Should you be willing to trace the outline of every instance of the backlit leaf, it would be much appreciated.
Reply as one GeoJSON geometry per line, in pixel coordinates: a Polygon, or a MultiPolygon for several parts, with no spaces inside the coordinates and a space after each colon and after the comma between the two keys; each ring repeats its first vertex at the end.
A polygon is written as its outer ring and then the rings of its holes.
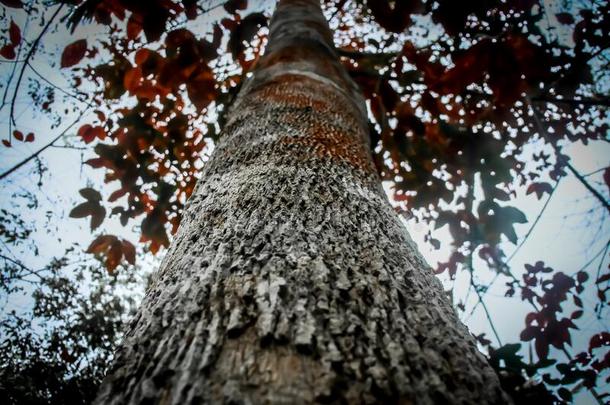
{"type": "Polygon", "coordinates": [[[74,42],[64,48],[61,58],[61,67],[64,68],[70,67],[80,62],[85,55],[87,48],[87,42],[85,39],[81,39],[74,42]]]}

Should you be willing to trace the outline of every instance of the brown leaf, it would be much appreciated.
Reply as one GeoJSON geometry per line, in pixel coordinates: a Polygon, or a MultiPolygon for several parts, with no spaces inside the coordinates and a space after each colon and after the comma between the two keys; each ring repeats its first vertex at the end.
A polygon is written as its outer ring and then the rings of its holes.
{"type": "Polygon", "coordinates": [[[80,189],[79,192],[84,198],[90,201],[96,201],[98,202],[102,200],[102,197],[100,193],[94,189],[90,187],[80,189]]]}
{"type": "Polygon", "coordinates": [[[34,141],[35,137],[34,133],[31,132],[27,134],[25,138],[25,142],[29,143],[34,141]]]}
{"type": "Polygon", "coordinates": [[[100,205],[97,205],[92,213],[91,217],[90,226],[91,230],[94,230],[100,226],[105,218],[106,210],[105,208],[100,205]]]}
{"type": "Polygon", "coordinates": [[[87,216],[91,215],[92,210],[94,210],[94,204],[88,201],[80,204],[73,208],[70,213],[69,216],[73,218],[83,218],[87,216]]]}
{"type": "Polygon", "coordinates": [[[13,132],[13,137],[18,140],[21,141],[25,140],[24,139],[23,133],[20,131],[16,130],[14,131],[13,132]]]}
{"type": "Polygon", "coordinates": [[[87,48],[87,42],[84,38],[80,40],[76,41],[66,47],[63,51],[61,58],[61,68],[70,67],[80,62],[85,55],[87,48]]]}

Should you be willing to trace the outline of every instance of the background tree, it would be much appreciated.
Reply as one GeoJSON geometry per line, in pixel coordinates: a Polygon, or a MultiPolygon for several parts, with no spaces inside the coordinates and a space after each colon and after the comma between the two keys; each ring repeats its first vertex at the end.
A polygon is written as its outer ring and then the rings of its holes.
{"type": "MultiPolygon", "coordinates": [[[[529,266],[521,277],[500,247],[502,240],[519,241],[513,224],[527,221],[524,215],[509,204],[519,187],[549,200],[559,181],[569,173],[581,181],[599,203],[602,218],[608,214],[607,189],[598,187],[573,167],[563,150],[568,144],[607,141],[607,48],[608,6],[602,2],[564,4],[565,12],[553,16],[541,2],[471,2],[458,8],[451,2],[402,2],[396,6],[350,1],[327,4],[327,11],[346,65],[362,88],[370,106],[372,136],[378,171],[391,185],[398,209],[436,226],[448,226],[455,252],[437,268],[453,277],[459,272],[489,269],[507,283],[507,294],[519,296],[533,307],[520,338],[531,343],[539,361],[522,362],[514,345],[490,353],[504,369],[527,375],[546,375],[545,381],[561,388],[555,392],[569,400],[570,390],[584,386],[592,387],[608,364],[600,348],[608,342],[605,330],[592,335],[589,350],[569,355],[571,360],[561,362],[550,347],[566,351],[582,311],[576,309],[569,317],[560,312],[570,301],[588,311],[603,311],[608,278],[601,270],[591,275],[567,269],[559,273],[539,263],[529,266]],[[597,291],[597,303],[585,306],[581,301],[587,285],[597,291]]],[[[143,9],[129,2],[104,1],[52,6],[31,2],[24,5],[31,21],[42,21],[38,37],[22,41],[19,24],[9,24],[15,10],[3,8],[7,28],[3,56],[14,61],[4,89],[3,111],[9,117],[6,145],[39,141],[36,135],[18,132],[15,113],[19,92],[26,92],[24,79],[34,76],[29,92],[36,109],[60,117],[51,107],[56,94],[64,94],[35,73],[30,61],[43,48],[45,35],[62,27],[67,17],[72,27],[92,21],[109,29],[110,34],[99,39],[76,40],[54,59],[73,72],[75,83],[70,92],[75,108],[96,105],[97,120],[77,130],[84,143],[96,142],[90,165],[105,169],[107,182],[118,180],[121,188],[111,195],[112,214],[126,224],[139,221],[143,245],[153,252],[167,245],[180,220],[183,204],[193,188],[196,176],[223,123],[223,112],[238,88],[242,73],[252,68],[265,44],[265,18],[259,13],[249,13],[241,1],[213,4],[190,2],[155,2],[143,9]],[[206,37],[201,30],[174,29],[223,8],[227,13],[206,37]],[[92,81],[103,85],[93,91],[92,81]]],[[[121,260],[132,257],[130,243],[104,233],[88,249],[102,257],[111,272],[121,260]]],[[[71,214],[90,217],[93,229],[105,218],[107,205],[95,192],[83,191],[84,201],[71,214]]],[[[484,308],[486,288],[471,277],[472,291],[484,308]]],[[[70,129],[47,139],[55,146],[70,129]]],[[[38,149],[23,159],[25,163],[38,160],[38,149]]],[[[8,169],[1,178],[9,178],[16,170],[8,169]]],[[[608,182],[608,169],[597,174],[608,182]]],[[[2,2],[8,6],[20,6],[21,2],[2,2]]],[[[440,244],[430,233],[429,243],[440,244]]]]}

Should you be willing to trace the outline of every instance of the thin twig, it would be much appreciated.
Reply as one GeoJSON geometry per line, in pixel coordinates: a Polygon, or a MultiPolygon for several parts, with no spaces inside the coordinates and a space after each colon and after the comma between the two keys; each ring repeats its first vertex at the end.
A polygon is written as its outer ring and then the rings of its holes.
{"type": "MultiPolygon", "coordinates": [[[[598,292],[601,291],[600,285],[596,282],[600,279],[601,269],[603,264],[607,253],[610,246],[610,242],[609,240],[603,251],[603,253],[597,269],[595,281],[595,283],[597,287],[598,292]]],[[[602,309],[605,303],[603,299],[600,299],[600,304],[597,312],[597,316],[600,317],[602,309]]]]}
{"type": "Polygon", "coordinates": [[[71,97],[76,99],[77,100],[82,102],[83,100],[77,95],[73,93],[71,93],[65,90],[59,86],[53,83],[36,70],[28,61],[27,63],[28,67],[40,78],[48,84],[54,88],[71,97]]]}
{"type": "Polygon", "coordinates": [[[540,102],[558,104],[564,104],[576,106],[580,105],[587,106],[597,106],[610,107],[610,98],[598,98],[600,99],[592,98],[584,98],[580,99],[566,98],[559,99],[546,96],[532,97],[532,101],[536,102],[540,102]]]}
{"type": "Polygon", "coordinates": [[[531,234],[541,218],[547,207],[559,183],[559,179],[552,189],[542,208],[541,209],[536,218],[523,238],[507,260],[506,260],[505,264],[509,264],[510,262],[515,256],[528,239],[531,234]]]}
{"type": "MultiPolygon", "coordinates": [[[[62,3],[53,14],[41,31],[40,33],[33,43],[25,57],[25,61],[22,66],[16,83],[14,92],[11,101],[10,106],[9,121],[9,125],[16,125],[14,117],[14,109],[16,100],[24,73],[28,65],[30,60],[35,53],[37,49],[39,43],[44,35],[64,6],[62,3]]],[[[9,137],[13,135],[10,133],[9,137]]]]}
{"type": "Polygon", "coordinates": [[[58,140],[63,136],[75,125],[82,119],[82,115],[92,106],[93,101],[90,101],[85,108],[78,114],[77,118],[55,137],[45,145],[37,151],[23,160],[1,174],[0,175],[0,180],[5,178],[36,157],[45,150],[52,146],[58,140]]]}
{"type": "MultiPolygon", "coordinates": [[[[606,210],[610,211],[610,204],[605,197],[589,184],[585,178],[567,161],[566,166],[572,173],[593,195],[606,209],[606,210]]],[[[526,97],[527,101],[528,101],[531,108],[536,125],[540,134],[553,148],[555,152],[559,154],[558,146],[550,140],[537,112],[529,97],[526,97]]]]}

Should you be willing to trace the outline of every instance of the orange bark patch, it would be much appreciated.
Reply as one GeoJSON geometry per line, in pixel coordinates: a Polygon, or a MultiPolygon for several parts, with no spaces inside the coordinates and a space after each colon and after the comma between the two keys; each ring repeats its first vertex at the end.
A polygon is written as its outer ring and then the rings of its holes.
{"type": "Polygon", "coordinates": [[[332,80],[338,83],[344,83],[344,78],[341,73],[342,66],[328,50],[325,46],[315,41],[302,40],[299,44],[290,45],[274,50],[270,53],[266,54],[259,62],[258,69],[262,69],[282,63],[290,63],[307,61],[311,66],[313,72],[317,74],[332,80]]]}
{"type": "Polygon", "coordinates": [[[306,155],[343,162],[366,172],[374,171],[374,167],[366,139],[367,134],[363,132],[362,126],[353,105],[339,90],[328,84],[303,75],[293,74],[285,74],[261,84],[252,89],[246,97],[245,105],[262,105],[272,109],[281,111],[278,119],[284,125],[291,127],[298,135],[282,133],[277,141],[282,144],[298,146],[299,152],[306,151],[306,155]]]}
{"type": "MultiPolygon", "coordinates": [[[[306,124],[304,136],[291,137],[289,136],[281,138],[280,143],[304,146],[310,150],[317,156],[321,158],[328,158],[349,164],[361,170],[369,172],[374,170],[370,156],[363,144],[363,142],[356,133],[349,133],[329,123],[323,122],[316,118],[308,120],[306,124]]],[[[296,122],[301,117],[297,117],[293,114],[287,114],[285,122],[301,126],[304,124],[296,122]]]]}
{"type": "Polygon", "coordinates": [[[310,108],[319,113],[333,114],[341,117],[348,125],[356,130],[359,121],[357,116],[360,114],[346,97],[333,88],[329,88],[329,85],[303,75],[293,74],[284,74],[262,84],[252,89],[247,97],[257,98],[257,102],[261,102],[265,103],[274,102],[286,106],[298,108],[310,108]]]}

